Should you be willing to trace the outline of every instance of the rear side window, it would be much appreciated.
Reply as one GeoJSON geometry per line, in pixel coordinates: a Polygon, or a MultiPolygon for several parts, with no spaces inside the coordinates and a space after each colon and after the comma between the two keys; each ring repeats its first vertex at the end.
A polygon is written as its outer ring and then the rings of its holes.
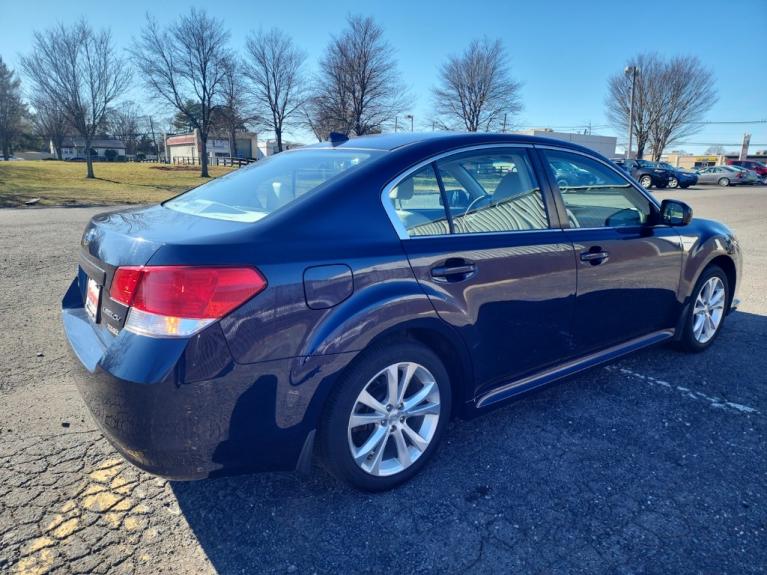
{"type": "Polygon", "coordinates": [[[402,180],[391,190],[389,197],[398,218],[410,237],[446,235],[451,233],[468,234],[547,229],[549,224],[542,194],[525,149],[505,149],[462,153],[434,162],[402,180]]]}
{"type": "Polygon", "coordinates": [[[474,152],[439,161],[437,165],[445,187],[453,223],[456,233],[483,233],[546,229],[549,225],[542,194],[525,149],[493,152],[474,152]]]}
{"type": "Polygon", "coordinates": [[[209,218],[246,222],[254,222],[289,204],[299,197],[353,170],[365,162],[384,153],[371,150],[308,149],[281,153],[204,184],[165,203],[165,207],[182,212],[209,218]]]}

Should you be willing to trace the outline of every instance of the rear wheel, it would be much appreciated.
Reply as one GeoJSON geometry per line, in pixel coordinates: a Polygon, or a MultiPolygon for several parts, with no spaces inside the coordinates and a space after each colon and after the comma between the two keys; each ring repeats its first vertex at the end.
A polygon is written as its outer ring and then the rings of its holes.
{"type": "Polygon", "coordinates": [[[648,175],[642,175],[639,181],[642,186],[643,187],[647,189],[651,188],[652,182],[652,178],[648,175]]]}
{"type": "Polygon", "coordinates": [[[439,358],[425,346],[410,341],[372,348],[366,352],[343,379],[329,401],[320,430],[320,444],[326,465],[335,476],[362,490],[380,491],[392,488],[416,475],[433,455],[443,435],[451,410],[451,390],[448,374],[439,358]]]}
{"type": "Polygon", "coordinates": [[[729,179],[725,177],[726,178],[720,178],[718,182],[719,185],[725,187],[729,186],[730,185],[730,181],[729,179]]]}
{"type": "Polygon", "coordinates": [[[684,331],[679,342],[683,350],[696,352],[701,351],[709,347],[719,333],[726,315],[726,306],[730,299],[730,286],[726,275],[720,267],[713,265],[706,269],[701,275],[693,291],[691,303],[684,324],[684,331]]]}

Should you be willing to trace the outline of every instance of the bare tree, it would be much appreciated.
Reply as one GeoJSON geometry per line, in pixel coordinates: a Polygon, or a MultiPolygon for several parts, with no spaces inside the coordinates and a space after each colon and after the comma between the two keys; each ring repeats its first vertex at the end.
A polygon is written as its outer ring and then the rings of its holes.
{"type": "Polygon", "coordinates": [[[725,147],[721,145],[713,145],[708,147],[705,151],[705,155],[724,155],[727,153],[725,147]]]}
{"type": "Polygon", "coordinates": [[[219,108],[215,123],[218,128],[225,131],[229,140],[231,156],[237,156],[236,141],[236,130],[244,130],[250,124],[258,119],[258,115],[251,110],[246,100],[244,83],[236,62],[233,60],[228,63],[222,86],[222,103],[219,108]]]}
{"type": "Polygon", "coordinates": [[[26,108],[21,97],[20,80],[13,70],[9,69],[0,56],[0,150],[5,160],[9,160],[12,150],[12,146],[19,133],[22,121],[26,108]]]}
{"type": "Polygon", "coordinates": [[[450,56],[440,69],[438,84],[433,90],[434,103],[439,125],[447,128],[459,126],[471,132],[488,131],[501,127],[505,116],[518,113],[522,108],[519,95],[521,84],[512,78],[507,56],[501,41],[484,38],[480,40],[473,40],[462,54],[450,56]]]}
{"type": "Polygon", "coordinates": [[[84,140],[88,178],[94,178],[91,150],[91,143],[98,130],[104,123],[106,114],[110,106],[127,88],[130,78],[129,70],[123,61],[114,51],[109,30],[94,31],[84,19],[70,27],[61,25],[43,32],[36,32],[34,36],[34,46],[31,54],[21,58],[22,66],[34,85],[35,91],[50,101],[58,102],[65,113],[70,125],[84,140]]]}
{"type": "Polygon", "coordinates": [[[405,88],[401,81],[393,51],[390,45],[384,40],[382,28],[370,17],[348,16],[347,27],[338,37],[333,37],[320,63],[320,69],[314,92],[313,105],[322,118],[321,124],[333,126],[334,130],[359,135],[380,132],[384,125],[394,120],[397,114],[406,109],[409,102],[405,88]]]}
{"type": "Polygon", "coordinates": [[[107,120],[107,128],[110,134],[114,136],[125,144],[127,155],[135,155],[136,151],[137,143],[141,134],[140,129],[141,116],[138,106],[133,102],[129,101],[117,108],[110,110],[107,120]]]}
{"type": "Polygon", "coordinates": [[[302,126],[312,132],[319,142],[326,140],[331,132],[338,131],[337,126],[331,115],[325,110],[323,99],[315,95],[307,98],[300,110],[300,122],[302,126]]]}
{"type": "Polygon", "coordinates": [[[278,153],[283,150],[283,135],[286,124],[296,117],[306,98],[303,69],[306,55],[295,46],[291,38],[281,30],[274,28],[266,32],[261,31],[248,37],[246,44],[246,56],[243,71],[247,79],[254,103],[265,127],[275,133],[278,153]]]}
{"type": "Polygon", "coordinates": [[[146,25],[139,40],[135,42],[131,50],[145,84],[155,96],[177,110],[199,134],[200,150],[201,177],[209,177],[207,143],[212,125],[211,119],[214,109],[220,102],[228,61],[232,58],[227,48],[229,33],[224,28],[222,21],[210,17],[204,12],[192,8],[188,14],[180,16],[176,23],[162,30],[154,19],[148,16],[146,25]]]}
{"type": "MultiPolygon", "coordinates": [[[[635,55],[626,65],[639,67],[635,88],[633,130],[637,143],[636,157],[641,159],[648,148],[652,148],[653,158],[659,159],[665,147],[682,136],[691,134],[699,129],[700,124],[695,124],[716,101],[711,74],[693,57],[675,58],[667,62],[655,53],[635,55]]],[[[608,119],[618,130],[627,130],[630,111],[631,77],[621,72],[608,79],[608,94],[606,100],[606,111],[608,119]]]]}
{"type": "Polygon", "coordinates": [[[666,146],[697,132],[703,127],[701,120],[718,100],[712,74],[695,56],[673,57],[664,67],[663,81],[659,90],[662,95],[659,102],[657,118],[650,131],[650,142],[653,152],[653,160],[659,161],[666,146]]]}
{"type": "Polygon", "coordinates": [[[31,100],[31,104],[34,111],[32,118],[33,125],[36,133],[52,147],[56,155],[57,159],[62,160],[62,149],[65,138],[70,130],[67,115],[61,106],[57,101],[49,100],[42,94],[35,94],[31,100]]]}

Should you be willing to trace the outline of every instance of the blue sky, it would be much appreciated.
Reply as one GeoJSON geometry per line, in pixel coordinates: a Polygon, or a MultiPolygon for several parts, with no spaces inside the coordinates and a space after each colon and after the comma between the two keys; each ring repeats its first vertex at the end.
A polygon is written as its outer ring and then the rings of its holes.
{"type": "MultiPolygon", "coordinates": [[[[720,99],[705,119],[717,122],[767,120],[767,76],[765,64],[767,0],[697,0],[688,2],[646,1],[633,5],[623,2],[475,0],[465,1],[307,1],[206,3],[198,6],[220,6],[218,13],[230,30],[232,48],[241,48],[249,31],[275,26],[285,29],[308,54],[308,68],[313,70],[331,35],[341,31],[346,15],[351,12],[371,15],[384,27],[387,39],[395,49],[403,79],[413,92],[416,128],[427,129],[431,89],[439,66],[447,54],[460,52],[472,38],[484,35],[504,41],[515,78],[521,81],[524,108],[515,123],[521,127],[581,128],[591,122],[595,133],[616,135],[604,117],[604,100],[607,77],[623,68],[628,57],[640,51],[655,51],[665,56],[695,54],[713,71],[720,99]]],[[[0,55],[14,68],[20,54],[30,50],[34,29],[70,22],[85,14],[95,27],[110,27],[117,45],[125,48],[139,32],[148,10],[162,22],[171,22],[177,14],[188,10],[191,3],[174,0],[146,2],[139,0],[120,2],[88,1],[69,2],[0,0],[0,55]]],[[[752,132],[752,149],[767,149],[767,124],[713,124],[675,147],[702,153],[708,143],[739,144],[744,131],[752,132]]],[[[144,94],[138,90],[130,97],[141,102],[144,94]]]]}

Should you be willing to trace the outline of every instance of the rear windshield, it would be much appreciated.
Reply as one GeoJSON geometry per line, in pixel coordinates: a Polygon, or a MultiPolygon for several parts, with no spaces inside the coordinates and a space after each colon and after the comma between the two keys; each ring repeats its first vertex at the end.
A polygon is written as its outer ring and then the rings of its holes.
{"type": "Polygon", "coordinates": [[[168,201],[164,205],[173,210],[210,218],[246,222],[254,222],[289,204],[302,195],[354,169],[369,159],[379,156],[385,152],[370,150],[306,149],[280,153],[207,183],[168,201]]]}

